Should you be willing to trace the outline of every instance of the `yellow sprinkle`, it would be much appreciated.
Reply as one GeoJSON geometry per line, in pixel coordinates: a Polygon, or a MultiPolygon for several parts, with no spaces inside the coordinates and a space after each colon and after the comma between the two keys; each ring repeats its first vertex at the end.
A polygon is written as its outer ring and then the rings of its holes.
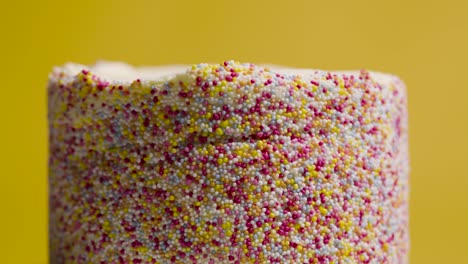
{"type": "Polygon", "coordinates": [[[388,252],[389,246],[387,243],[384,243],[383,246],[383,250],[386,252],[388,252]]]}
{"type": "Polygon", "coordinates": [[[229,126],[229,121],[227,120],[223,121],[220,123],[220,126],[224,128],[228,126],[229,126]]]}
{"type": "Polygon", "coordinates": [[[224,133],[222,129],[221,128],[217,128],[216,130],[216,134],[221,135],[225,134],[224,133]]]}

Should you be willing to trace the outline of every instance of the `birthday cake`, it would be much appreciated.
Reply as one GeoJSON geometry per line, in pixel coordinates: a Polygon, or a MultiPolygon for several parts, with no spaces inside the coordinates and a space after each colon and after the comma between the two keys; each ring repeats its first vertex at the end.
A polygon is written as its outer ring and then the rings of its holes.
{"type": "Polygon", "coordinates": [[[395,76],[368,71],[332,72],[318,70],[269,68],[248,63],[227,61],[219,64],[200,64],[192,66],[148,67],[134,67],[121,63],[102,62],[90,67],[71,63],[55,68],[49,76],[48,94],[49,144],[49,197],[50,209],[49,232],[51,263],[407,263],[409,246],[408,217],[408,163],[407,102],[404,82],[395,76]]]}

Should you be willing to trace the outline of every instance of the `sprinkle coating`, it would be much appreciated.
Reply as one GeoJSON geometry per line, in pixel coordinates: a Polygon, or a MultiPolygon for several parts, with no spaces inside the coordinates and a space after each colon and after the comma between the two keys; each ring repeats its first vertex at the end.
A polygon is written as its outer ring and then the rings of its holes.
{"type": "Polygon", "coordinates": [[[50,145],[49,171],[50,211],[50,255],[52,263],[368,263],[407,263],[409,246],[408,227],[408,172],[406,87],[397,77],[364,71],[356,73],[337,73],[311,70],[308,74],[282,73],[252,64],[227,61],[220,64],[204,64],[194,65],[178,75],[151,81],[138,79],[130,82],[108,80],[94,73],[92,68],[84,68],[77,73],[63,67],[55,69],[50,76],[48,89],[50,145]]]}

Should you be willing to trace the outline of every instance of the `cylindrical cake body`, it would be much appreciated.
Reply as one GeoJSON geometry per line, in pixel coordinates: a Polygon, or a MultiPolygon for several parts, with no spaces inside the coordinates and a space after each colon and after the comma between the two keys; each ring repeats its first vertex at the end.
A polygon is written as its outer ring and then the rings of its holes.
{"type": "Polygon", "coordinates": [[[72,73],[65,67],[56,69],[51,75],[49,83],[49,117],[50,139],[49,183],[50,201],[50,255],[52,263],[354,263],[407,263],[409,242],[408,232],[408,162],[406,93],[404,85],[397,77],[364,71],[357,73],[331,73],[319,71],[297,74],[265,69],[254,65],[231,62],[195,65],[178,75],[153,81],[139,80],[128,82],[106,80],[88,69],[72,73]]]}

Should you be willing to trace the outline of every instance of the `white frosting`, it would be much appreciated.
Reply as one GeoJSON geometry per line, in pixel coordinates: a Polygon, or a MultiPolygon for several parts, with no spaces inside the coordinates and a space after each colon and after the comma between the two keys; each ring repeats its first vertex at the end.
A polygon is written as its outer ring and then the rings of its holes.
{"type": "MultiPolygon", "coordinates": [[[[63,72],[70,76],[74,76],[84,69],[90,70],[94,74],[110,82],[115,82],[124,83],[131,82],[137,79],[144,81],[150,81],[166,79],[185,72],[191,67],[187,65],[176,65],[154,66],[142,66],[136,67],[122,62],[102,61],[98,61],[94,66],[87,66],[75,63],[67,63],[61,67],[57,67],[53,70],[56,72],[63,72]]],[[[282,74],[306,76],[309,75],[313,75],[318,72],[322,72],[324,70],[285,67],[276,65],[261,65],[264,67],[268,68],[272,71],[282,74]]],[[[394,75],[378,72],[370,71],[370,75],[377,81],[381,83],[388,83],[395,77],[394,75]]],[[[359,75],[359,71],[353,70],[349,71],[331,71],[331,73],[354,75],[359,75]]]]}

